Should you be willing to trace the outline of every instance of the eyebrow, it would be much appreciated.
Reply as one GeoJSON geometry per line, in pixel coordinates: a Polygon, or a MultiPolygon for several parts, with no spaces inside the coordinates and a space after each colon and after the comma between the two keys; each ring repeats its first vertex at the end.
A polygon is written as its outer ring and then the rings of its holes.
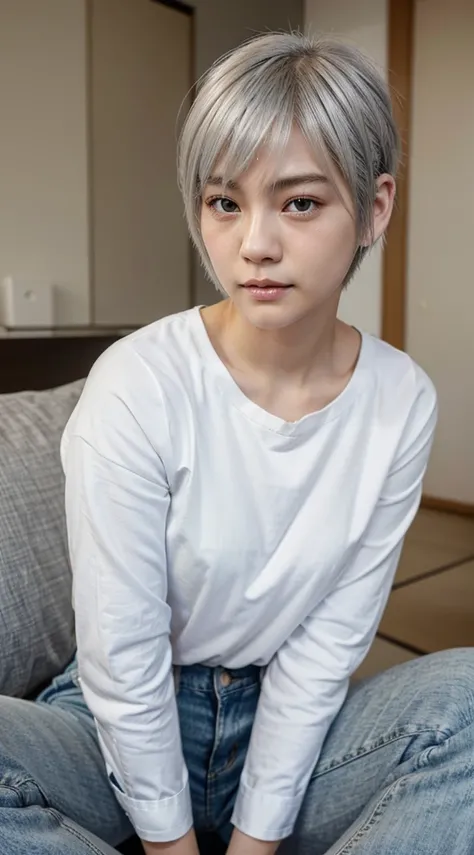
{"type": "MultiPolygon", "coordinates": [[[[321,173],[306,173],[304,174],[296,175],[280,178],[270,184],[268,189],[275,192],[291,188],[298,185],[319,183],[320,184],[329,184],[328,178],[321,173]]],[[[225,182],[221,176],[217,175],[211,175],[207,182],[207,186],[218,187],[227,187],[231,190],[238,191],[240,188],[238,182],[231,180],[225,182]]]]}

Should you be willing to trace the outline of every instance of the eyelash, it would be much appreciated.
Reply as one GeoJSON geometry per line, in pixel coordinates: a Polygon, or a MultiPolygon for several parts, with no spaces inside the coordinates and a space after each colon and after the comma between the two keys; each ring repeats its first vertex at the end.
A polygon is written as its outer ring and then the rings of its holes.
{"type": "MultiPolygon", "coordinates": [[[[293,211],[288,213],[300,219],[310,218],[314,213],[322,207],[322,204],[311,197],[299,195],[299,196],[294,197],[286,202],[284,208],[297,201],[310,201],[314,207],[308,211],[302,212],[293,211]]],[[[210,208],[214,216],[221,218],[232,216],[240,211],[225,212],[223,211],[217,211],[215,207],[216,202],[223,201],[230,201],[238,207],[229,197],[221,196],[215,196],[205,201],[206,206],[210,208]]]]}

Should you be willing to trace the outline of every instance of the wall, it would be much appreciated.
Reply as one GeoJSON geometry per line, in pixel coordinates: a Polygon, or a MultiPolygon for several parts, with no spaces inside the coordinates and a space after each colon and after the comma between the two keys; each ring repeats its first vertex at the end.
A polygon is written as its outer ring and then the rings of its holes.
{"type": "MultiPolygon", "coordinates": [[[[328,34],[338,36],[350,41],[370,55],[385,72],[387,61],[387,50],[388,4],[387,0],[305,0],[305,19],[306,29],[314,33],[328,34]]],[[[339,316],[346,321],[366,331],[379,335],[381,331],[382,285],[382,248],[378,246],[373,249],[342,298],[339,316]]]]}
{"type": "MultiPolygon", "coordinates": [[[[270,30],[303,29],[304,19],[304,9],[303,0],[187,0],[188,4],[195,8],[195,72],[198,77],[221,55],[257,33],[270,30]]],[[[206,304],[214,302],[219,298],[214,286],[206,280],[200,264],[196,261],[195,272],[195,303],[206,304]]]]}
{"type": "Polygon", "coordinates": [[[89,318],[88,253],[87,145],[86,140],[86,69],[84,0],[3,0],[0,4],[0,111],[1,115],[0,172],[0,282],[7,274],[33,283],[39,280],[53,281],[57,286],[57,323],[87,323],[89,318]]]}
{"type": "MultiPolygon", "coordinates": [[[[78,325],[90,323],[89,191],[88,184],[87,97],[86,0],[0,0],[0,107],[2,119],[2,136],[0,166],[0,279],[9,274],[24,279],[54,281],[58,287],[56,325],[78,325]]],[[[216,58],[255,33],[271,29],[302,28],[304,0],[190,0],[188,4],[195,8],[194,59],[194,77],[203,73],[216,58]]],[[[205,281],[203,272],[195,262],[195,302],[206,303],[219,299],[214,286],[205,281]]]]}
{"type": "Polygon", "coordinates": [[[407,350],[431,375],[438,391],[440,410],[439,424],[425,487],[427,495],[474,505],[474,384],[472,379],[474,364],[473,324],[474,310],[474,281],[472,260],[474,181],[473,161],[474,141],[474,114],[472,94],[474,75],[474,6],[471,0],[453,0],[447,5],[444,0],[419,0],[416,4],[411,153],[407,315],[407,350]]]}
{"type": "Polygon", "coordinates": [[[191,84],[192,16],[160,3],[152,3],[148,0],[89,0],[91,11],[91,233],[91,252],[93,260],[92,319],[98,325],[122,327],[143,325],[154,319],[181,311],[191,304],[191,262],[189,240],[176,178],[176,117],[191,84]]]}

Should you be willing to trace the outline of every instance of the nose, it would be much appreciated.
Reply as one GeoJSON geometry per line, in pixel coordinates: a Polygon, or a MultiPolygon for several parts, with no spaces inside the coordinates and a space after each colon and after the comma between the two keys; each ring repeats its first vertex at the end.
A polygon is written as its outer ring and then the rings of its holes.
{"type": "Polygon", "coordinates": [[[242,217],[242,225],[243,231],[241,243],[241,254],[244,259],[254,264],[261,264],[265,262],[277,262],[281,260],[282,254],[282,247],[278,232],[277,225],[270,214],[263,212],[257,212],[248,217],[242,217]]]}

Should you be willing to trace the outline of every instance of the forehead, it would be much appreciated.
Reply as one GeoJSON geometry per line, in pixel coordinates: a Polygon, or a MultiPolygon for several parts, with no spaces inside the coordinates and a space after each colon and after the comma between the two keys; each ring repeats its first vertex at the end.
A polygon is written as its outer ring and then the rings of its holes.
{"type": "Polygon", "coordinates": [[[316,184],[321,188],[335,189],[339,194],[347,197],[347,189],[342,178],[329,158],[319,145],[311,146],[299,128],[294,127],[284,145],[280,146],[265,143],[258,147],[249,165],[239,172],[237,165],[230,163],[224,153],[218,158],[206,183],[212,186],[224,186],[231,190],[248,188],[275,191],[287,189],[296,184],[316,184]]]}

